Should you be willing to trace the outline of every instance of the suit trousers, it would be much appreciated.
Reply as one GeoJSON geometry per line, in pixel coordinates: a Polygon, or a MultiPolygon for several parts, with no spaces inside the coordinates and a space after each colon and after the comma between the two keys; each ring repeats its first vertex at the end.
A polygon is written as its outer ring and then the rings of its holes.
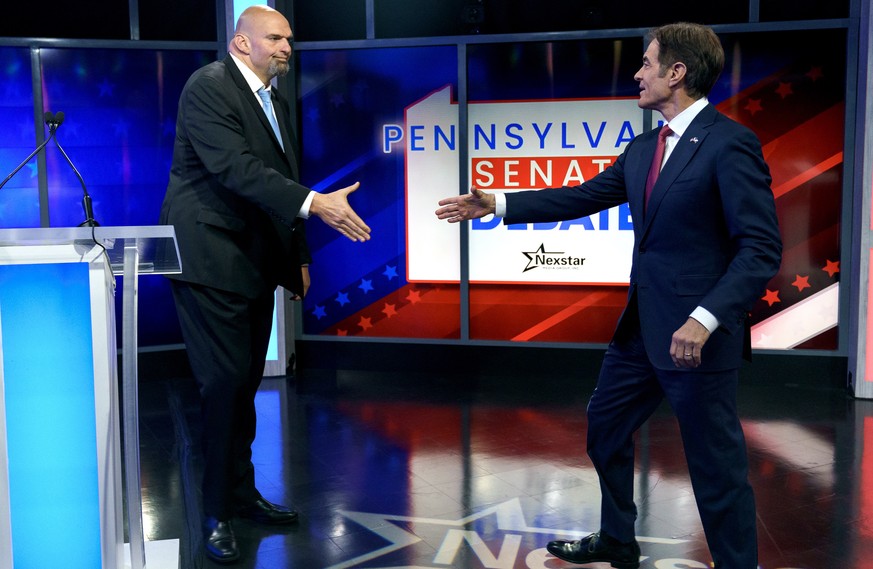
{"type": "Polygon", "coordinates": [[[625,543],[634,539],[637,510],[634,501],[634,435],[666,397],[677,418],[698,510],[715,567],[726,569],[757,569],[757,540],[755,500],[748,478],[748,461],[744,435],[736,410],[737,370],[710,372],[656,369],[649,361],[638,323],[633,324],[607,347],[597,385],[588,404],[587,451],[599,475],[602,496],[601,509],[601,530],[625,543]]]}
{"type": "Polygon", "coordinates": [[[275,291],[265,291],[255,299],[195,284],[170,280],[188,356],[201,395],[202,443],[204,466],[202,489],[203,513],[223,521],[231,518],[238,507],[252,502],[260,496],[256,489],[251,447],[256,435],[255,397],[262,379],[271,330],[275,291]]]}

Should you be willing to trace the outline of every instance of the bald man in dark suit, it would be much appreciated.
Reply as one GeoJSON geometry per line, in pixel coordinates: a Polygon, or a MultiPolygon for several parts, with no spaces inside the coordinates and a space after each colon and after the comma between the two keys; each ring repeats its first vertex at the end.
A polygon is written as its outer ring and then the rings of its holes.
{"type": "Polygon", "coordinates": [[[299,184],[288,102],[270,85],[273,78],[288,72],[292,35],[289,23],[281,13],[265,5],[247,8],[240,17],[226,57],[194,72],[180,96],[174,151],[169,183],[161,213],[161,223],[175,226],[183,272],[170,278],[189,359],[200,390],[202,403],[204,464],[203,495],[205,552],[213,561],[234,562],[240,555],[230,520],[236,515],[267,524],[291,524],[298,518],[295,510],[266,501],[256,488],[250,448],[255,437],[255,395],[262,378],[271,328],[275,289],[281,285],[300,298],[309,286],[307,250],[303,220],[313,214],[353,241],[368,241],[370,230],[350,206],[347,196],[358,188],[357,184],[323,195],[299,184]]]}

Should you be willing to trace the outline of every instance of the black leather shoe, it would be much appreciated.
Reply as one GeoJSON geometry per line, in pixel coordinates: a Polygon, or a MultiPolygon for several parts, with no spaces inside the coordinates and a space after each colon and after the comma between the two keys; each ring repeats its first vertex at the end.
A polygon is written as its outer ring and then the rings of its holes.
{"type": "Polygon", "coordinates": [[[294,523],[298,518],[298,512],[281,505],[274,504],[261,497],[250,504],[240,508],[237,513],[240,517],[264,524],[279,525],[294,523]]]}
{"type": "Polygon", "coordinates": [[[204,521],[204,545],[206,556],[213,561],[220,563],[232,563],[239,559],[240,555],[232,526],[230,521],[220,521],[214,518],[210,517],[204,521]]]}
{"type": "Polygon", "coordinates": [[[572,563],[583,564],[598,562],[609,562],[612,567],[620,569],[639,569],[640,548],[636,540],[625,544],[618,541],[604,533],[599,532],[582,539],[573,541],[552,541],[547,544],[547,551],[559,559],[572,563]]]}

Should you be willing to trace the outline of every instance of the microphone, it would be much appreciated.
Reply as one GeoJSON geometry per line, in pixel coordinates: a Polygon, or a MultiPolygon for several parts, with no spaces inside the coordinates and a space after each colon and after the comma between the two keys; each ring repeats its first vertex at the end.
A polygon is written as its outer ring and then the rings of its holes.
{"type": "MultiPolygon", "coordinates": [[[[55,143],[58,148],[72,169],[79,181],[83,191],[83,198],[82,202],[85,215],[85,220],[79,224],[79,227],[87,226],[92,227],[100,225],[94,218],[92,200],[88,192],[84,181],[81,175],[62,147],[57,137],[55,137],[55,143]]],[[[59,111],[49,120],[47,117],[47,123],[53,132],[63,123],[65,116],[63,111],[59,111]]]]}
{"type": "Polygon", "coordinates": [[[14,169],[0,184],[0,189],[19,171],[41,150],[46,146],[55,135],[56,128],[63,122],[63,113],[58,113],[60,117],[49,111],[44,113],[44,122],[49,128],[49,136],[14,169]]]}
{"type": "Polygon", "coordinates": [[[63,122],[64,118],[64,114],[62,111],[55,114],[51,112],[46,112],[44,116],[46,124],[48,125],[51,131],[55,131],[63,122]]]}

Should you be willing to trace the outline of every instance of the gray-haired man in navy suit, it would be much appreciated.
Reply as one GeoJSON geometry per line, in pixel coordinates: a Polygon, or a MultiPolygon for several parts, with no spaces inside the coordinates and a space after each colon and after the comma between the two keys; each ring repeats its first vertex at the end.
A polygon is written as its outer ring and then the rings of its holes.
{"type": "Polygon", "coordinates": [[[573,563],[610,562],[614,568],[633,569],[639,567],[640,548],[635,539],[636,506],[633,501],[634,434],[665,397],[677,416],[697,504],[714,564],[719,569],[757,569],[756,514],[743,432],[736,409],[738,369],[744,354],[750,351],[748,311],[781,266],[781,241],[768,169],[757,137],[747,128],[720,114],[705,98],[724,67],[724,54],[719,39],[710,28],[681,22],[657,28],[650,32],[641,68],[634,77],[640,87],[639,107],[660,111],[668,125],[658,150],[659,128],[634,138],[610,168],[579,186],[504,194],[488,194],[474,188],[468,194],[441,200],[436,215],[453,223],[496,213],[508,223],[556,221],[581,217],[627,202],[633,215],[635,240],[628,301],[607,350],[596,387],[588,407],[587,451],[599,475],[602,496],[600,532],[577,541],[552,541],[546,549],[555,556],[573,563]]]}

